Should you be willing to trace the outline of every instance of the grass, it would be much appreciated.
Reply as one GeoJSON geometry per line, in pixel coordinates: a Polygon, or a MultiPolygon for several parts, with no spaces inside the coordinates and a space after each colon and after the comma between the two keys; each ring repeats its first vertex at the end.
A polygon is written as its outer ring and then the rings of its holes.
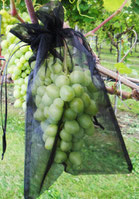
{"type": "MultiPolygon", "coordinates": [[[[133,173],[129,174],[101,175],[87,175],[73,176],[64,172],[58,179],[50,188],[50,189],[40,196],[39,199],[87,199],[139,199],[139,193],[137,190],[139,183],[139,162],[138,164],[139,156],[139,141],[134,137],[134,133],[129,135],[123,127],[124,138],[131,158],[133,163],[134,167],[133,173]]],[[[0,198],[5,199],[16,199],[23,198],[23,186],[24,164],[24,114],[20,109],[16,110],[11,107],[9,109],[9,116],[8,129],[7,140],[8,144],[7,149],[4,160],[0,162],[0,198]]],[[[128,120],[129,126],[127,127],[133,130],[131,131],[137,130],[137,119],[130,124],[128,120]]],[[[128,113],[125,118],[127,122],[127,118],[131,119],[133,115],[128,116],[128,113]]],[[[124,115],[120,112],[122,117],[124,115]]]]}
{"type": "MultiPolygon", "coordinates": [[[[101,50],[100,61],[101,64],[107,68],[111,70],[117,71],[116,70],[114,66],[114,65],[116,62],[116,51],[114,48],[112,54],[110,54],[109,50],[109,46],[104,43],[101,50]]],[[[133,51],[132,55],[129,57],[128,58],[126,64],[128,67],[132,69],[132,73],[128,75],[128,76],[139,79],[139,44],[137,47],[137,52],[133,51]]],[[[139,114],[139,103],[136,101],[131,99],[123,101],[119,98],[118,97],[118,102],[117,107],[121,110],[123,110],[131,112],[138,114],[139,114]]],[[[130,93],[132,92],[130,88],[124,85],[121,85],[121,89],[130,93]]],[[[113,107],[115,102],[114,96],[110,95],[110,97],[113,107]]],[[[104,82],[108,85],[112,86],[115,83],[109,82],[104,82]]],[[[126,74],[125,75],[126,77],[126,74]]]]}
{"type": "MultiPolygon", "coordinates": [[[[138,121],[139,117],[136,114],[119,111],[117,116],[123,133],[124,137],[134,168],[133,172],[130,174],[101,175],[83,175],[75,176],[68,174],[64,172],[52,186],[39,197],[39,199],[103,199],[138,199],[139,197],[138,187],[139,183],[139,154],[139,140],[138,142],[139,134],[138,136],[139,128],[138,121]]],[[[24,179],[24,125],[24,114],[21,109],[15,109],[10,101],[13,99],[10,93],[9,107],[8,122],[7,130],[8,128],[7,137],[7,151],[4,160],[0,162],[0,198],[5,199],[23,199],[24,179]]]]}
{"type": "MultiPolygon", "coordinates": [[[[124,103],[119,100],[118,107],[121,109],[118,111],[117,118],[121,127],[122,132],[133,166],[133,172],[129,174],[100,175],[83,175],[75,176],[68,174],[64,172],[50,188],[50,189],[45,191],[38,199],[104,199],[139,199],[139,189],[138,191],[139,183],[139,123],[138,125],[139,117],[139,104],[133,100],[125,101],[124,103]],[[130,113],[127,106],[132,106],[130,113]]],[[[24,139],[25,135],[24,130],[25,123],[24,122],[24,114],[21,109],[17,109],[13,108],[12,85],[9,94],[9,108],[7,132],[7,149],[4,160],[0,162],[0,199],[23,199],[24,179],[24,139]]],[[[112,62],[114,55],[110,56],[107,48],[103,50],[107,53],[102,53],[101,57],[107,59],[101,62],[104,63],[108,63],[107,67],[112,67],[112,62]]],[[[139,61],[135,58],[139,55],[130,58],[133,63],[136,70],[139,61]]],[[[125,86],[122,88],[128,90],[125,86]]],[[[0,146],[0,154],[2,152],[0,146]]]]}
{"type": "MultiPolygon", "coordinates": [[[[128,111],[134,113],[139,114],[139,102],[133,99],[123,100],[120,99],[122,98],[118,98],[118,102],[117,105],[118,109],[128,111]]],[[[125,85],[121,85],[121,90],[126,91],[130,93],[132,92],[132,90],[126,86],[125,85]]],[[[115,96],[113,95],[109,95],[109,96],[111,100],[112,105],[114,106],[115,102],[115,96]]],[[[106,82],[106,85],[111,86],[115,84],[116,83],[110,82],[106,82]]]]}
{"type": "MultiPolygon", "coordinates": [[[[113,47],[113,51],[111,55],[109,51],[109,46],[104,43],[101,50],[100,60],[102,65],[109,69],[114,70],[115,70],[114,64],[116,63],[116,51],[113,47]]],[[[137,47],[137,51],[136,53],[133,49],[133,52],[129,58],[128,56],[126,63],[125,63],[128,67],[132,69],[132,73],[130,74],[129,75],[134,78],[138,78],[139,76],[139,66],[138,68],[139,64],[139,44],[137,47]]]]}

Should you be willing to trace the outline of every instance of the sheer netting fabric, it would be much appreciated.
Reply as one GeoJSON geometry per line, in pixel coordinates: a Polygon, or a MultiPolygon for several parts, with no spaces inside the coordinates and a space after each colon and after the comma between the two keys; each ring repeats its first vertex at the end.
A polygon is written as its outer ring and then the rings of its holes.
{"type": "Polygon", "coordinates": [[[96,68],[96,61],[85,38],[81,33],[69,28],[63,28],[64,16],[63,7],[59,4],[50,3],[41,8],[36,13],[39,20],[39,24],[19,24],[10,31],[23,41],[30,45],[34,54],[30,59],[30,65],[32,69],[29,78],[27,93],[26,128],[25,163],[24,195],[26,199],[36,198],[45,190],[49,188],[64,171],[74,175],[89,174],[108,174],[127,173],[132,170],[132,166],[120,130],[103,81],[96,68]]]}

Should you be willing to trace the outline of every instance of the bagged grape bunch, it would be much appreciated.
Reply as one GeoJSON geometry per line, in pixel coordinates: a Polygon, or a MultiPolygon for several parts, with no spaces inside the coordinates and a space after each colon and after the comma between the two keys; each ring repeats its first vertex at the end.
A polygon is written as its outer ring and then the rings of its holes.
{"type": "Polygon", "coordinates": [[[36,198],[45,190],[49,188],[64,171],[74,175],[85,174],[102,174],[125,173],[131,172],[132,166],[117,122],[112,108],[103,82],[95,66],[95,58],[92,53],[89,46],[84,37],[81,33],[69,28],[63,28],[64,14],[61,4],[55,5],[51,3],[42,7],[36,13],[39,20],[40,24],[20,24],[10,31],[23,41],[30,45],[35,55],[30,58],[30,65],[32,69],[29,78],[27,93],[26,128],[25,174],[25,188],[24,190],[25,198],[36,198]]]}

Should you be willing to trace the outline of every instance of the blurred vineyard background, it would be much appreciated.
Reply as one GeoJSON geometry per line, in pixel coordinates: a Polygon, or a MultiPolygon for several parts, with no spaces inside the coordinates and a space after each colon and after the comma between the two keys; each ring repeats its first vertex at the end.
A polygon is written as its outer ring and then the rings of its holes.
{"type": "MultiPolygon", "coordinates": [[[[139,102],[133,99],[129,99],[124,101],[118,98],[118,105],[117,103],[118,110],[116,115],[130,156],[133,164],[133,172],[130,174],[105,175],[77,176],[73,176],[66,173],[63,173],[50,189],[43,194],[39,199],[117,199],[139,199],[139,193],[138,187],[139,183],[139,116],[139,102]]],[[[4,160],[0,162],[0,198],[5,199],[16,199],[23,198],[24,176],[24,139],[25,135],[24,131],[25,127],[25,113],[22,108],[14,108],[15,99],[13,95],[14,85],[12,81],[8,86],[8,115],[7,138],[8,145],[4,160]]],[[[127,8],[110,22],[97,32],[95,36],[87,38],[93,50],[99,58],[101,65],[113,71],[117,70],[115,66],[117,59],[121,59],[130,48],[134,41],[135,36],[132,32],[131,29],[124,34],[116,41],[116,35],[127,30],[127,28],[132,27],[139,36],[139,2],[132,0],[131,7],[127,8]],[[115,35],[114,40],[119,46],[119,57],[117,57],[117,49],[112,44],[108,33],[109,31],[113,37],[115,35]]],[[[61,0],[67,10],[66,15],[66,19],[70,26],[82,31],[84,33],[93,29],[103,20],[111,14],[111,12],[106,12],[103,6],[103,0],[95,1],[95,5],[89,10],[90,1],[83,0],[78,8],[75,1],[66,4],[66,0],[61,0]],[[71,9],[73,12],[73,17],[71,21],[71,9]],[[91,17],[85,17],[86,13],[91,17]],[[94,12],[94,18],[90,18],[92,17],[94,12]],[[90,21],[92,25],[90,28],[90,21]],[[80,7],[80,15],[79,13],[79,9],[80,7]]],[[[128,55],[124,62],[126,68],[121,68],[121,75],[139,79],[139,42],[137,41],[136,45],[128,55]]],[[[26,11],[24,1],[17,1],[17,7],[22,13],[26,11]]],[[[36,9],[41,5],[47,1],[33,1],[36,9]]],[[[104,83],[111,86],[115,84],[115,80],[114,82],[107,79],[104,83]]],[[[120,89],[131,92],[131,89],[122,84],[120,89]]],[[[114,106],[115,102],[115,96],[110,95],[112,105],[114,106]]],[[[5,1],[5,6],[6,10],[9,10],[9,1],[5,1]]],[[[0,1],[0,9],[2,10],[3,3],[0,1]]],[[[2,152],[2,148],[0,143],[0,155],[2,152]]],[[[4,40],[6,36],[4,31],[4,36],[4,40]]],[[[3,63],[1,60],[1,67],[3,63]]],[[[5,57],[3,53],[1,55],[5,57]]],[[[1,129],[0,134],[2,134],[1,129]]]]}

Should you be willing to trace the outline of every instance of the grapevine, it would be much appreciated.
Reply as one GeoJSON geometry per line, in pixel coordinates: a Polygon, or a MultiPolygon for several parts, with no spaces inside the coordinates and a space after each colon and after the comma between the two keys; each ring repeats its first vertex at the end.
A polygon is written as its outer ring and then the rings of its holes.
{"type": "Polygon", "coordinates": [[[77,0],[77,9],[79,13],[80,16],[90,18],[88,19],[93,19],[95,18],[81,13],[80,6],[80,0],[77,0]]]}

